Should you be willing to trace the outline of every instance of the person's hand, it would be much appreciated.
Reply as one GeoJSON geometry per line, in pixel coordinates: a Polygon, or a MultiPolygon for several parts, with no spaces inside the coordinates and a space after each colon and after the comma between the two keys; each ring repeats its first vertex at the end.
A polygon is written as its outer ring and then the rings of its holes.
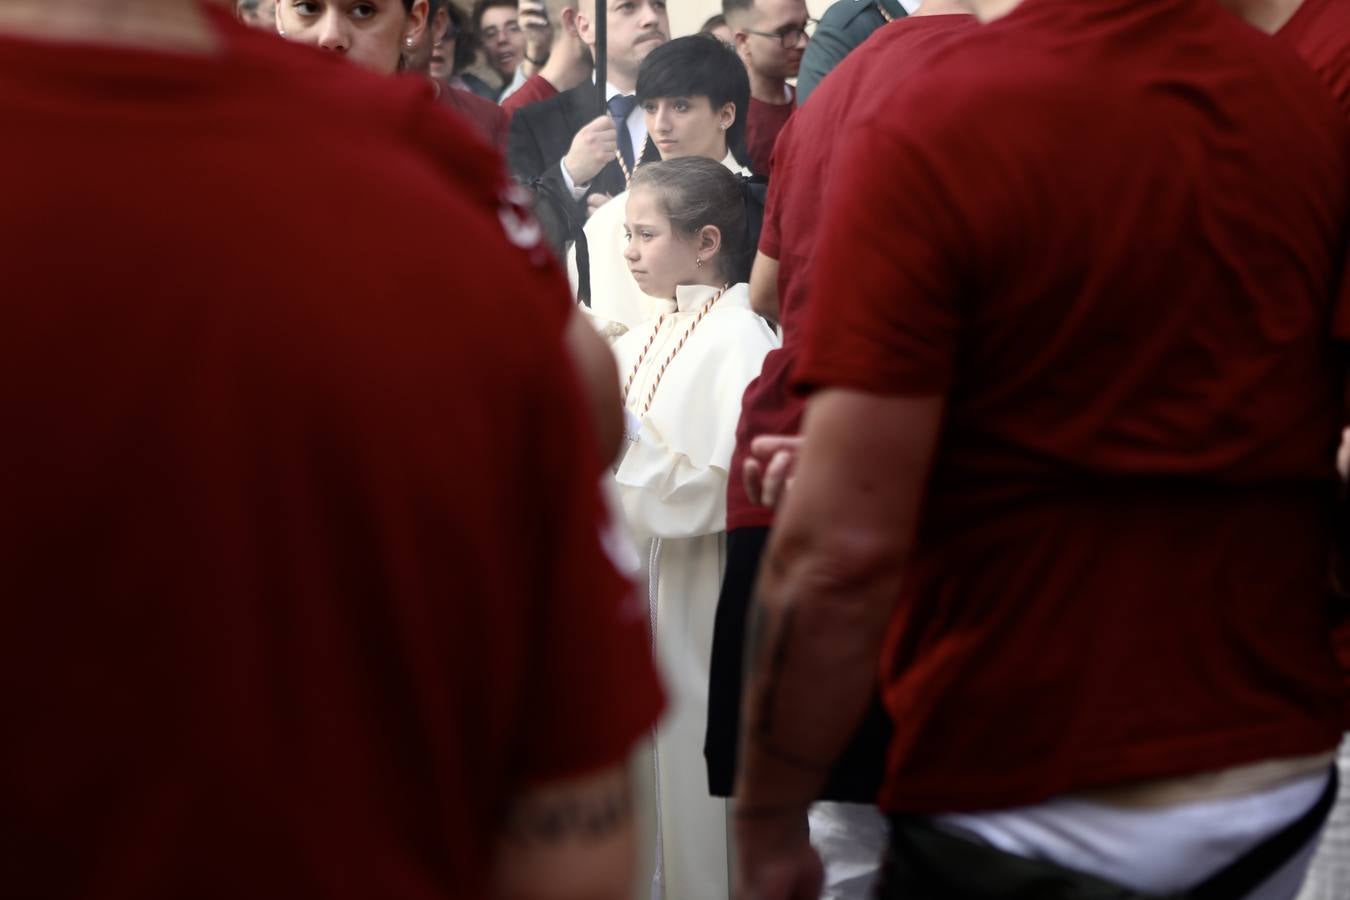
{"type": "Polygon", "coordinates": [[[752,440],[750,452],[743,465],[743,481],[748,496],[752,503],[772,508],[777,505],[790,487],[803,440],[801,436],[777,435],[766,435],[752,440]]]}
{"type": "Polygon", "coordinates": [[[735,900],[819,900],[824,882],[824,869],[819,855],[810,844],[806,812],[804,808],[799,812],[772,813],[768,815],[746,814],[738,810],[736,816],[736,843],[739,863],[736,880],[735,900]]]}
{"type": "Polygon", "coordinates": [[[544,0],[519,0],[518,9],[518,20],[526,36],[525,59],[523,64],[527,66],[527,73],[532,74],[547,61],[553,41],[553,31],[544,0]]]}
{"type": "Polygon", "coordinates": [[[588,184],[614,157],[617,151],[617,131],[614,121],[607,115],[602,115],[591,121],[577,133],[563,162],[576,185],[588,184]]]}
{"type": "Polygon", "coordinates": [[[586,197],[586,216],[588,219],[598,211],[607,202],[612,199],[610,195],[603,193],[596,193],[586,197]]]}

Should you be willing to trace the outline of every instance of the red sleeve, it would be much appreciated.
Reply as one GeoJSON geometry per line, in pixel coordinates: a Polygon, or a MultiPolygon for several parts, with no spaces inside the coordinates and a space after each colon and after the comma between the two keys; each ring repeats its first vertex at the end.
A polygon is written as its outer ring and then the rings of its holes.
{"type": "Polygon", "coordinates": [[[551,98],[559,93],[553,85],[539,74],[532,76],[516,91],[502,102],[501,106],[507,117],[508,122],[517,110],[533,103],[551,98]]]}
{"type": "Polygon", "coordinates": [[[958,260],[968,232],[961,221],[959,173],[952,171],[950,160],[966,158],[943,151],[942,127],[929,132],[917,121],[916,127],[892,132],[876,127],[859,127],[845,138],[831,185],[831,203],[823,222],[817,268],[808,303],[810,322],[796,372],[797,388],[843,387],[892,396],[929,396],[946,393],[951,385],[961,323],[961,281],[968,261],[958,260]]]}
{"type": "Polygon", "coordinates": [[[781,194],[788,188],[792,173],[790,164],[793,120],[790,119],[776,142],[771,165],[776,175],[769,182],[764,214],[758,249],[760,253],[775,260],[781,259],[781,227],[779,210],[782,200],[781,194]]]}
{"type": "Polygon", "coordinates": [[[525,680],[528,696],[524,712],[526,745],[522,749],[523,779],[536,783],[589,773],[625,760],[635,743],[654,726],[664,702],[652,654],[652,642],[645,605],[633,584],[617,572],[601,542],[608,521],[593,464],[594,450],[587,417],[571,377],[549,377],[539,384],[534,404],[536,464],[530,474],[537,482],[538,506],[518,512],[527,522],[521,535],[535,534],[548,553],[541,586],[533,611],[530,671],[525,680]]]}

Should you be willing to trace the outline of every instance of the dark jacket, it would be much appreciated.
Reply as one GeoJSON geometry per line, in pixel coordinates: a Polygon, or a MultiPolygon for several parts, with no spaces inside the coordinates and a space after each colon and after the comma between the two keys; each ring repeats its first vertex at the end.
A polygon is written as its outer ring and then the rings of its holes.
{"type": "MultiPolygon", "coordinates": [[[[566,155],[577,132],[600,114],[595,85],[586,82],[555,97],[526,106],[515,113],[509,130],[507,160],[512,176],[533,190],[536,198],[536,212],[549,240],[561,258],[564,245],[585,223],[585,198],[597,192],[614,196],[627,188],[619,162],[613,160],[592,180],[581,201],[573,200],[560,171],[559,163],[566,155]]],[[[659,160],[659,155],[649,141],[641,157],[642,162],[659,160]]]]}
{"type": "Polygon", "coordinates": [[[847,54],[888,21],[906,16],[906,11],[897,0],[836,0],[825,12],[805,51],[799,71],[797,85],[797,106],[803,105],[819,83],[847,54]]]}

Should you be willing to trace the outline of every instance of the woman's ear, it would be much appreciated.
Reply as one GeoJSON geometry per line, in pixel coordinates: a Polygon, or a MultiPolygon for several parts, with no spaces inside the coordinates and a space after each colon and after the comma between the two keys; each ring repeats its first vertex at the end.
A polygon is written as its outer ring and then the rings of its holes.
{"type": "Polygon", "coordinates": [[[415,0],[410,11],[404,33],[404,45],[409,48],[413,47],[420,41],[428,23],[429,0],[415,0]]]}
{"type": "Polygon", "coordinates": [[[737,116],[737,111],[735,103],[729,101],[723,105],[717,114],[719,128],[725,132],[735,123],[737,116]]]}
{"type": "Polygon", "coordinates": [[[716,256],[720,249],[722,237],[719,228],[714,225],[704,225],[698,235],[698,252],[700,257],[707,260],[716,256]]]}

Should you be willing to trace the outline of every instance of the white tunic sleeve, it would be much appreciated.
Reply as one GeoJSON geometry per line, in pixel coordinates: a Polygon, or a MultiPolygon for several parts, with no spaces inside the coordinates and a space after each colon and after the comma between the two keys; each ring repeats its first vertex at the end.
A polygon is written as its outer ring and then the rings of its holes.
{"type": "Polygon", "coordinates": [[[758,375],[765,355],[779,343],[773,331],[748,309],[731,308],[710,313],[670,367],[660,385],[650,411],[642,418],[638,440],[630,445],[615,474],[620,501],[630,527],[641,537],[685,538],[725,531],[727,481],[745,387],[758,375]]]}

